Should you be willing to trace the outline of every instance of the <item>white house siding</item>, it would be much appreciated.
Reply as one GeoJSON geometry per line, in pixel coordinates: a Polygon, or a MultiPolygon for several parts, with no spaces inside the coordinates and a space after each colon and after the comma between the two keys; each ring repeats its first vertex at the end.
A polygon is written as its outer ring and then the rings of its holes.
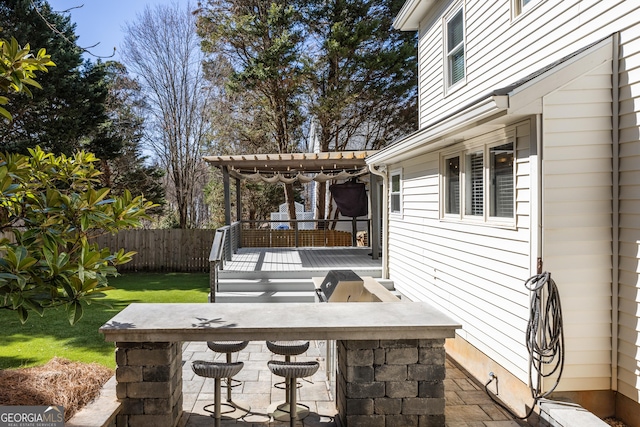
{"type": "Polygon", "coordinates": [[[528,362],[523,339],[528,317],[528,295],[523,285],[529,274],[529,183],[530,125],[528,120],[479,137],[491,141],[500,141],[507,132],[516,133],[516,195],[517,227],[501,227],[474,225],[467,223],[439,220],[439,152],[434,152],[422,155],[397,165],[390,165],[389,171],[402,167],[402,216],[390,215],[389,236],[389,271],[397,290],[413,301],[428,301],[460,321],[464,329],[458,332],[463,338],[526,382],[528,362]]]}
{"type": "Polygon", "coordinates": [[[563,377],[558,390],[609,390],[611,383],[611,288],[612,266],[612,121],[612,65],[610,61],[543,98],[543,253],[544,269],[552,274],[560,290],[566,339],[566,358],[563,377]]]}
{"type": "Polygon", "coordinates": [[[443,24],[438,15],[456,2],[443,2],[423,21],[419,37],[420,78],[419,83],[420,126],[425,127],[437,121],[459,107],[477,99],[493,90],[515,82],[534,71],[630,25],[630,23],[640,21],[640,2],[627,0],[585,0],[541,1],[527,13],[512,21],[509,0],[490,2],[483,0],[465,0],[466,29],[467,82],[445,95],[443,64],[443,24]]]}
{"type": "Polygon", "coordinates": [[[620,34],[620,100],[619,107],[620,129],[619,133],[620,151],[620,217],[620,245],[619,288],[618,391],[634,401],[640,401],[640,241],[640,80],[640,24],[624,29],[620,34]]]}

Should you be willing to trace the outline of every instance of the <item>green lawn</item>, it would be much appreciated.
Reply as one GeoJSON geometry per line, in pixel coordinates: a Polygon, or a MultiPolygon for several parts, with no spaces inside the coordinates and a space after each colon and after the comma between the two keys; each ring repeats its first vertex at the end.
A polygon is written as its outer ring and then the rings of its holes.
{"type": "Polygon", "coordinates": [[[209,288],[209,276],[205,273],[191,274],[179,273],[156,274],[152,273],[131,273],[110,279],[110,284],[118,289],[107,292],[105,300],[111,307],[94,304],[85,307],[84,316],[74,327],[69,324],[64,309],[47,311],[42,318],[31,312],[26,325],[21,324],[16,313],[6,310],[0,311],[0,324],[2,328],[0,335],[0,369],[24,367],[44,364],[55,356],[87,363],[95,362],[111,368],[115,368],[114,344],[106,341],[98,329],[106,322],[129,304],[136,302],[152,303],[206,302],[209,288]]]}

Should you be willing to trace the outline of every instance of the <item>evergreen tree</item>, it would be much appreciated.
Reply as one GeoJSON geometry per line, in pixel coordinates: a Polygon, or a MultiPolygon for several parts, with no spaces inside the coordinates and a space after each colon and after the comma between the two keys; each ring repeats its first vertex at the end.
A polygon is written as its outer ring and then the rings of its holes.
{"type": "Polygon", "coordinates": [[[107,138],[96,139],[100,126],[108,120],[104,105],[108,94],[103,68],[87,61],[83,63],[81,49],[76,46],[75,26],[68,17],[54,12],[45,0],[4,0],[0,4],[0,38],[18,37],[37,51],[45,47],[56,65],[39,79],[42,89],[33,90],[33,98],[20,94],[9,94],[12,111],[13,121],[0,124],[0,150],[26,153],[28,148],[38,145],[47,151],[70,154],[79,149],[95,150],[97,144],[116,144],[109,151],[118,152],[118,142],[107,138]]]}
{"type": "MultiPolygon", "coordinates": [[[[320,151],[334,151],[378,149],[397,138],[417,129],[417,68],[416,37],[414,33],[396,31],[392,27],[392,22],[405,0],[299,0],[300,8],[304,13],[304,23],[309,32],[309,63],[309,113],[316,130],[320,151]]],[[[325,205],[326,183],[320,183],[317,187],[318,193],[316,210],[318,218],[325,218],[325,205]]]]}
{"type": "MultiPolygon", "coordinates": [[[[226,0],[208,0],[199,11],[198,32],[204,40],[203,49],[218,63],[222,57],[235,67],[229,78],[229,88],[244,98],[242,115],[237,108],[232,112],[242,118],[249,117],[247,130],[239,141],[255,152],[273,151],[296,152],[303,141],[303,128],[314,126],[321,151],[378,149],[400,136],[416,129],[417,69],[416,34],[398,32],[392,28],[392,21],[403,5],[404,0],[294,0],[290,1],[226,0]]],[[[325,183],[319,187],[318,218],[324,218],[325,183]]]]}
{"type": "MultiPolygon", "coordinates": [[[[290,2],[282,0],[267,2],[260,0],[232,0],[226,1],[210,0],[199,11],[198,28],[199,34],[203,39],[203,49],[217,62],[221,56],[233,67],[227,86],[232,92],[242,95],[244,106],[251,105],[244,115],[252,118],[243,134],[254,145],[258,145],[264,150],[285,153],[297,152],[301,138],[304,119],[301,113],[301,104],[304,85],[304,67],[301,59],[304,39],[300,26],[300,17],[290,2]]],[[[284,184],[290,219],[296,219],[294,203],[295,193],[292,184],[284,184]]]]}

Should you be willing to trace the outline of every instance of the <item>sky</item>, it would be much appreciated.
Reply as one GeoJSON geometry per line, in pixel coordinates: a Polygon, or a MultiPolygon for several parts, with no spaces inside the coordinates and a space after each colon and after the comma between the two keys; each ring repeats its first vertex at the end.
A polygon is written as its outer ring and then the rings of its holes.
{"type": "MultiPolygon", "coordinates": [[[[142,12],[146,4],[170,4],[173,0],[48,0],[53,10],[58,12],[82,5],[82,7],[70,10],[71,21],[76,24],[76,33],[79,37],[77,42],[79,46],[85,48],[99,43],[97,46],[89,49],[92,54],[104,57],[112,55],[114,46],[116,48],[116,55],[110,59],[121,60],[118,50],[123,40],[123,28],[126,23],[136,21],[136,14],[142,12]]],[[[179,3],[186,3],[186,0],[180,0],[179,3]]],[[[89,59],[95,60],[97,58],[89,57],[89,59]]]]}

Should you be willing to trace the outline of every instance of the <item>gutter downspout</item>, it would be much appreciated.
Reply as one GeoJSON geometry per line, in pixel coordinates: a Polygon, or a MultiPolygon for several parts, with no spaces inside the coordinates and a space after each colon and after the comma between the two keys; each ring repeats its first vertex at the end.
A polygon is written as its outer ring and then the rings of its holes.
{"type": "MultiPolygon", "coordinates": [[[[543,194],[544,188],[543,145],[543,135],[542,131],[543,121],[543,114],[536,114],[531,117],[529,125],[530,133],[530,138],[529,142],[530,150],[530,170],[529,172],[531,179],[530,233],[530,246],[529,275],[532,277],[543,272],[544,239],[543,226],[544,210],[543,206],[544,200],[543,194]]],[[[543,389],[544,384],[538,384],[531,382],[536,379],[530,375],[528,384],[531,389],[538,388],[543,389]]],[[[531,352],[529,352],[528,364],[530,371],[533,361],[531,352]]],[[[528,303],[530,303],[531,293],[527,292],[528,303]]]]}
{"type": "Polygon", "coordinates": [[[383,230],[382,237],[382,279],[389,279],[388,234],[389,225],[388,192],[388,177],[386,165],[381,165],[377,166],[373,165],[369,165],[370,172],[373,174],[381,177],[383,182],[383,193],[381,202],[383,207],[382,214],[382,226],[383,230]]]}
{"type": "Polygon", "coordinates": [[[536,114],[530,126],[530,131],[534,144],[531,144],[535,150],[536,161],[532,165],[534,170],[530,170],[530,174],[536,177],[535,184],[537,188],[534,194],[536,194],[536,206],[532,206],[531,213],[534,220],[531,235],[532,243],[531,254],[536,254],[536,258],[531,260],[530,269],[530,275],[541,274],[543,270],[543,249],[544,245],[543,236],[543,205],[544,201],[543,196],[544,181],[543,160],[542,123],[543,118],[543,114],[536,114]]]}
{"type": "Polygon", "coordinates": [[[617,391],[618,362],[618,333],[619,311],[619,215],[620,211],[619,204],[619,118],[619,33],[613,34],[612,71],[612,289],[611,304],[612,308],[611,347],[611,391],[617,391]]]}

